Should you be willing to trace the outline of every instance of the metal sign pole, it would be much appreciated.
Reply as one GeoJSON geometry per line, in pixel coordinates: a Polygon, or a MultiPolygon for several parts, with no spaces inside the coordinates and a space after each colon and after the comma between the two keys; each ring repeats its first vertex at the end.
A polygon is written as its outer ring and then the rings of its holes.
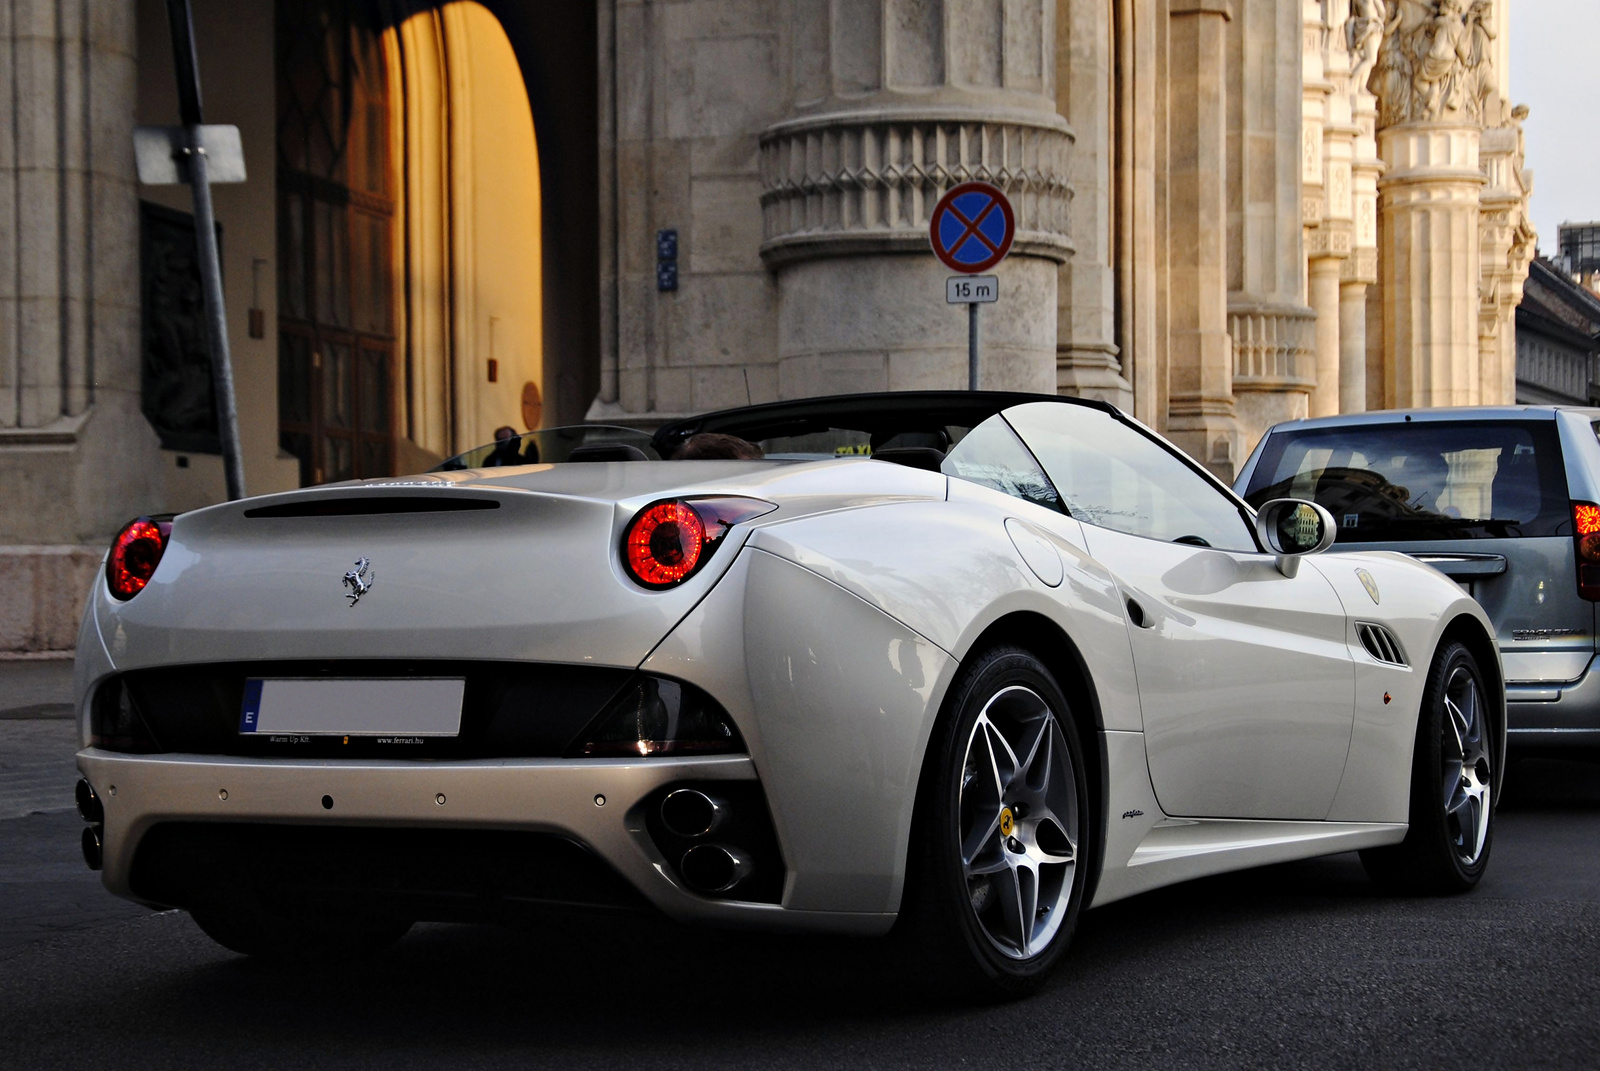
{"type": "Polygon", "coordinates": [[[968,305],[969,313],[968,347],[969,367],[969,390],[975,391],[979,389],[980,364],[979,347],[979,304],[971,301],[968,305]]]}
{"type": "Polygon", "coordinates": [[[964,182],[945,192],[928,217],[931,251],[944,266],[960,275],[946,279],[946,304],[966,304],[968,308],[968,390],[980,389],[980,304],[998,301],[999,277],[979,274],[1001,263],[1010,250],[1016,231],[1015,215],[1008,199],[1001,189],[984,182],[964,182]]]}
{"type": "Polygon", "coordinates": [[[206,152],[198,129],[203,122],[200,86],[189,0],[166,0],[177,76],[181,121],[188,135],[188,146],[180,150],[187,167],[187,177],[193,191],[197,242],[219,433],[224,462],[227,496],[231,501],[245,497],[245,485],[220,266],[206,152]]]}

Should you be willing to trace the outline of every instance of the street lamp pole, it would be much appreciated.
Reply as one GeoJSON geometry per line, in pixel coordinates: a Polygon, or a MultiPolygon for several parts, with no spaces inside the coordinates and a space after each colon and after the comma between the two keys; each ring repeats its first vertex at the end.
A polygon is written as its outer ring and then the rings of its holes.
{"type": "Polygon", "coordinates": [[[175,63],[181,122],[187,136],[185,147],[178,149],[193,193],[197,243],[218,428],[224,463],[227,495],[230,500],[242,499],[246,493],[220,265],[206,151],[199,130],[204,121],[198,68],[189,0],[166,0],[175,63]]]}

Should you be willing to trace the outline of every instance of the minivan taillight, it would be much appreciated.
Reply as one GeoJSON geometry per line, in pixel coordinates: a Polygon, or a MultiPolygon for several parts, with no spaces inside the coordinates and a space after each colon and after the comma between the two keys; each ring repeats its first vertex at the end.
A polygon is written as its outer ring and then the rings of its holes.
{"type": "Polygon", "coordinates": [[[1583,502],[1572,502],[1572,509],[1578,594],[1586,600],[1600,602],[1600,505],[1583,502]]]}
{"type": "Polygon", "coordinates": [[[157,567],[167,545],[172,525],[164,520],[141,517],[128,524],[116,535],[106,562],[106,575],[109,589],[117,599],[125,601],[132,598],[146,586],[157,567]]]}

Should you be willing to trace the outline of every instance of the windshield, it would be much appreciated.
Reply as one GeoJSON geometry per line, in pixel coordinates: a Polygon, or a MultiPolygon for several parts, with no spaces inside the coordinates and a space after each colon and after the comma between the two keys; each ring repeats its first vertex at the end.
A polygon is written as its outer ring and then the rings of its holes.
{"type": "Polygon", "coordinates": [[[1244,496],[1254,507],[1279,497],[1308,498],[1327,508],[1336,519],[1339,543],[1557,535],[1567,519],[1566,487],[1553,422],[1439,422],[1429,421],[1275,432],[1269,439],[1244,496]]]}
{"type": "Polygon", "coordinates": [[[476,447],[444,461],[430,471],[440,471],[581,461],[660,460],[649,434],[625,427],[602,425],[576,425],[528,432],[476,447]]]}

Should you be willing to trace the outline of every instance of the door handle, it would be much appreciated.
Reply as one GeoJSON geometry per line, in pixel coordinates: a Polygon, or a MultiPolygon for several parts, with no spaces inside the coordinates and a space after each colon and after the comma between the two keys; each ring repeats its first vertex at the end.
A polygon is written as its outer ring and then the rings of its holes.
{"type": "Polygon", "coordinates": [[[1140,603],[1130,596],[1126,598],[1126,607],[1129,619],[1138,628],[1147,629],[1153,626],[1154,620],[1147,616],[1140,603]]]}

